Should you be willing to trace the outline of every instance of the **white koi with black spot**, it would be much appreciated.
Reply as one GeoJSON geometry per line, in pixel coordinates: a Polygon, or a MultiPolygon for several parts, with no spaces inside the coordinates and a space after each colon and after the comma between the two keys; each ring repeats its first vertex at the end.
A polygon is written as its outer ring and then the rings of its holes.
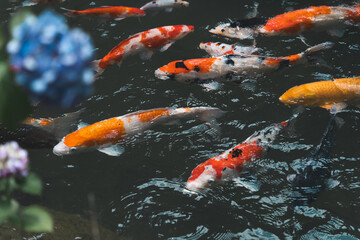
{"type": "Polygon", "coordinates": [[[205,43],[200,43],[200,46],[199,44],[200,49],[204,50],[209,54],[214,57],[216,57],[226,55],[248,55],[255,54],[258,52],[258,48],[254,46],[243,46],[235,44],[233,45],[217,42],[207,42],[205,43]]]}

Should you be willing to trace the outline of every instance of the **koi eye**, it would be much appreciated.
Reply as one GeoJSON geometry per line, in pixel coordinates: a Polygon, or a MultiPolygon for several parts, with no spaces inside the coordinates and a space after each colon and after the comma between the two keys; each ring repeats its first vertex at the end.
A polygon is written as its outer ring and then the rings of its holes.
{"type": "Polygon", "coordinates": [[[215,180],[213,179],[209,179],[208,182],[208,184],[210,184],[214,183],[215,180]]]}
{"type": "Polygon", "coordinates": [[[225,32],[225,29],[221,29],[221,32],[225,32]]]}

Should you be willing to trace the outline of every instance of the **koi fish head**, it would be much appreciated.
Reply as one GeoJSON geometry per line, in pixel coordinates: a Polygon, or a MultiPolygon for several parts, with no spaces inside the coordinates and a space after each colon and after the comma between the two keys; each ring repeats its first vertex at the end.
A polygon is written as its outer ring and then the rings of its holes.
{"type": "Polygon", "coordinates": [[[146,15],[145,11],[141,10],[143,9],[133,8],[131,8],[129,9],[127,14],[129,15],[136,16],[144,16],[146,15]]]}
{"type": "Polygon", "coordinates": [[[171,38],[175,40],[178,40],[184,37],[190,33],[194,31],[194,26],[192,25],[175,25],[174,27],[173,25],[173,30],[169,33],[171,38]]]}
{"type": "Polygon", "coordinates": [[[206,73],[209,73],[211,69],[213,64],[216,60],[216,58],[203,58],[199,59],[191,59],[183,61],[184,60],[179,60],[171,62],[165,66],[161,67],[155,71],[155,76],[160,79],[166,80],[167,79],[174,79],[185,82],[190,82],[194,79],[198,78],[202,75],[206,76],[206,73]]]}
{"type": "Polygon", "coordinates": [[[215,34],[227,37],[243,39],[252,39],[255,32],[252,29],[248,28],[232,27],[230,23],[225,23],[227,24],[221,24],[212,29],[209,30],[209,32],[215,34]]]}
{"type": "Polygon", "coordinates": [[[319,97],[315,92],[303,85],[299,85],[301,86],[296,86],[291,88],[284,93],[279,99],[282,102],[287,105],[297,105],[314,106],[319,105],[319,97]]]}
{"type": "Polygon", "coordinates": [[[60,156],[64,155],[68,155],[74,152],[74,148],[71,148],[66,145],[65,144],[63,140],[57,144],[53,149],[53,153],[56,155],[60,156]]]}
{"type": "Polygon", "coordinates": [[[214,169],[212,165],[205,165],[205,163],[202,164],[198,166],[192,171],[191,176],[188,180],[186,185],[186,189],[191,191],[196,192],[202,189],[208,188],[216,182],[217,178],[216,170],[214,169]]]}
{"type": "Polygon", "coordinates": [[[276,138],[280,132],[286,125],[285,123],[276,123],[274,124],[273,124],[260,131],[258,131],[256,132],[247,139],[246,138],[245,143],[253,143],[255,142],[263,146],[265,146],[271,144],[276,138]]]}

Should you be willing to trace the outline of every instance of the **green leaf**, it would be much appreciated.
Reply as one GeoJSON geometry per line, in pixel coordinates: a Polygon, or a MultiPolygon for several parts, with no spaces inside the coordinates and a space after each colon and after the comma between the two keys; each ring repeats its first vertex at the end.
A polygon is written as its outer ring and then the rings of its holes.
{"type": "Polygon", "coordinates": [[[13,31],[15,27],[22,23],[26,18],[30,16],[34,16],[31,11],[23,9],[14,15],[11,19],[9,25],[10,30],[13,31]]]}
{"type": "Polygon", "coordinates": [[[35,206],[31,206],[26,208],[25,208],[22,213],[23,226],[25,231],[30,232],[49,232],[53,231],[53,221],[49,213],[46,212],[43,208],[35,206]]]}
{"type": "Polygon", "coordinates": [[[14,74],[10,70],[8,64],[5,62],[0,62],[0,122],[4,123],[8,127],[15,128],[19,122],[23,121],[31,111],[31,106],[29,102],[26,94],[23,89],[16,85],[14,79],[14,74]]]}
{"type": "Polygon", "coordinates": [[[20,185],[20,189],[24,192],[33,195],[41,195],[42,189],[42,182],[40,178],[35,174],[34,173],[30,173],[27,177],[23,179],[22,178],[20,182],[17,183],[20,185]]]}
{"type": "Polygon", "coordinates": [[[19,209],[19,205],[15,200],[11,199],[0,199],[0,224],[7,220],[10,217],[16,214],[18,209],[19,209]]]}

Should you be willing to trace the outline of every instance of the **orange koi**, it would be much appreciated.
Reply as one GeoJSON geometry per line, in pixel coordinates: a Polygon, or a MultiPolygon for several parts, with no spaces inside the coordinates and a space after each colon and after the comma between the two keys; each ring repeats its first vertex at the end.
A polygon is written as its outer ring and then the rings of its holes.
{"type": "Polygon", "coordinates": [[[334,43],[326,42],[307,49],[303,53],[282,57],[270,57],[254,55],[227,55],[218,57],[183,60],[174,61],[162,67],[158,68],[155,72],[155,76],[160,79],[174,79],[181,82],[192,82],[198,79],[202,80],[207,79],[217,79],[222,78],[226,80],[232,80],[232,76],[255,76],[270,70],[274,71],[284,66],[292,66],[299,63],[307,63],[310,55],[318,51],[328,49],[332,47],[334,43]]]}
{"type": "Polygon", "coordinates": [[[168,49],[175,41],[180,39],[184,37],[194,30],[194,26],[188,25],[175,25],[171,26],[166,26],[155,28],[142,32],[136,34],[123,41],[115,47],[104,57],[102,59],[95,62],[97,65],[99,70],[98,74],[101,74],[107,67],[116,63],[120,64],[125,57],[139,53],[141,58],[145,60],[150,59],[153,53],[156,49],[160,48],[160,51],[164,51],[168,49]]]}
{"type": "Polygon", "coordinates": [[[309,83],[293,87],[286,91],[279,99],[282,103],[289,105],[301,105],[310,107],[314,107],[318,106],[326,109],[330,109],[336,104],[343,103],[356,106],[360,108],[360,77],[353,78],[347,78],[335,79],[332,81],[322,81],[309,83]]]}
{"type": "Polygon", "coordinates": [[[197,119],[209,122],[214,119],[221,116],[224,112],[217,108],[203,107],[195,107],[193,108],[179,108],[175,109],[171,108],[165,108],[153,109],[131,113],[125,115],[104,120],[82,128],[64,137],[61,142],[54,147],[53,152],[57,155],[65,155],[80,151],[94,149],[94,148],[111,156],[120,156],[124,150],[118,144],[124,141],[125,137],[132,136],[148,129],[155,125],[166,123],[170,123],[175,120],[184,118],[197,119]]]}
{"type": "Polygon", "coordinates": [[[220,155],[213,157],[197,166],[192,172],[190,177],[187,182],[186,189],[194,192],[211,187],[217,183],[227,180],[232,180],[237,177],[242,171],[245,164],[253,160],[258,159],[265,153],[267,148],[275,139],[282,129],[286,126],[288,121],[286,121],[281,123],[273,124],[260,131],[256,132],[242,143],[226,151],[220,155]]]}
{"type": "Polygon", "coordinates": [[[242,23],[241,21],[230,23],[222,24],[210,30],[211,33],[222,35],[224,36],[242,39],[252,38],[259,34],[268,36],[279,35],[299,34],[304,31],[311,30],[320,31],[324,30],[328,31],[331,35],[340,37],[343,35],[343,31],[342,27],[347,24],[355,24],[360,22],[360,7],[356,5],[349,7],[313,6],[303,9],[287,12],[269,19],[264,25],[254,28],[250,28],[242,23]]]}
{"type": "Polygon", "coordinates": [[[115,18],[115,20],[121,20],[130,17],[139,17],[147,15],[144,11],[138,8],[131,7],[117,6],[101,6],[103,7],[92,8],[84,10],[71,10],[63,8],[61,8],[65,10],[69,13],[67,14],[72,16],[81,15],[88,15],[101,16],[115,18]]]}

